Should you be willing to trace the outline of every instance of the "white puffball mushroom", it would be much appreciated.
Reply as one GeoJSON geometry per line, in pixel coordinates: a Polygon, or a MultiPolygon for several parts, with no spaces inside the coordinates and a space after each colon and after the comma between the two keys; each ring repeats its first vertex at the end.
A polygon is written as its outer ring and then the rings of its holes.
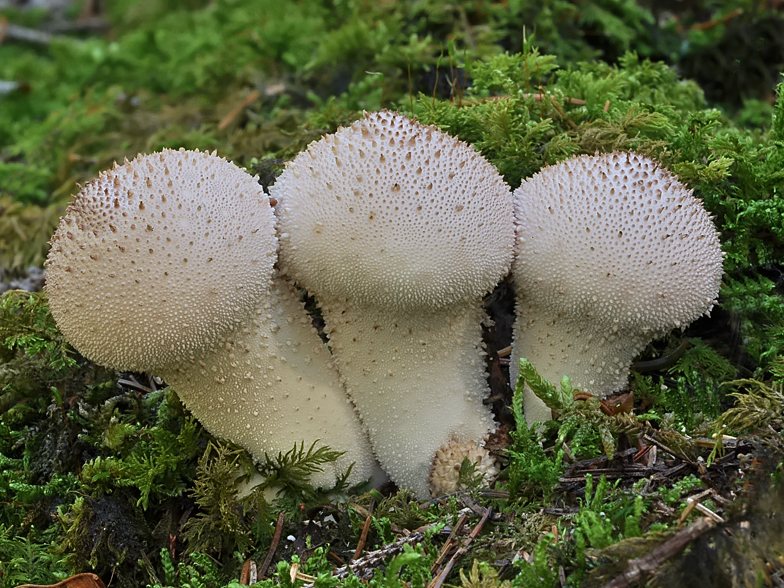
{"type": "Polygon", "coordinates": [[[348,482],[353,485],[372,478],[374,483],[383,483],[384,477],[379,470],[371,448],[354,408],[344,390],[328,349],[319,338],[293,287],[282,279],[274,279],[267,301],[257,306],[253,314],[228,335],[217,340],[214,344],[193,354],[190,359],[161,375],[180,395],[190,410],[214,435],[232,440],[260,459],[264,453],[274,457],[304,443],[305,451],[318,439],[317,447],[327,445],[333,450],[345,452],[338,460],[311,474],[310,481],[315,487],[332,488],[353,463],[348,482]]]}
{"type": "Polygon", "coordinates": [[[205,152],[167,150],[138,158],[105,172],[85,186],[68,207],[51,242],[46,285],[50,308],[60,330],[82,354],[97,363],[118,369],[142,371],[173,365],[228,331],[252,311],[258,299],[266,296],[277,252],[273,214],[256,181],[249,174],[223,159],[205,152]]]}
{"type": "Polygon", "coordinates": [[[84,187],[73,200],[52,239],[47,266],[46,290],[53,316],[64,335],[83,355],[102,365],[117,369],[153,372],[171,385],[194,416],[214,435],[237,442],[258,460],[286,452],[303,442],[307,450],[315,441],[347,453],[311,478],[313,485],[330,489],[353,462],[350,484],[370,479],[377,467],[372,451],[327,350],[315,332],[304,309],[287,284],[276,282],[270,291],[277,246],[272,207],[254,177],[222,158],[198,151],[166,151],[144,155],[104,173],[84,187]]]}
{"type": "MultiPolygon", "coordinates": [[[[544,169],[522,183],[514,193],[517,236],[512,274],[517,294],[517,314],[510,374],[514,386],[519,370],[519,358],[526,357],[543,377],[555,383],[568,374],[575,388],[603,397],[626,386],[630,363],[649,342],[675,328],[682,328],[714,307],[721,283],[723,255],[716,229],[700,201],[668,171],[646,156],[630,152],[616,152],[608,154],[576,157],[544,169]]],[[[528,423],[551,419],[550,410],[529,389],[525,389],[525,412],[528,423]]]]}
{"type": "Polygon", "coordinates": [[[281,271],[315,296],[320,304],[339,371],[367,429],[380,464],[398,486],[412,489],[419,498],[429,496],[429,479],[437,451],[451,443],[480,443],[495,424],[488,408],[481,402],[488,392],[481,335],[482,298],[509,270],[515,231],[510,190],[493,166],[471,147],[433,127],[425,126],[390,111],[366,114],[363,120],[313,143],[289,164],[270,191],[277,201],[281,271]]]}

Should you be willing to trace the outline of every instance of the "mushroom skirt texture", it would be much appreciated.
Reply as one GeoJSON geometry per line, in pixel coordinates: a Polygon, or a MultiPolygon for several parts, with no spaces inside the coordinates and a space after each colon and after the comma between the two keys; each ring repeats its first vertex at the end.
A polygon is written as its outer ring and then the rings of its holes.
{"type": "Polygon", "coordinates": [[[276,255],[275,219],[266,197],[254,178],[227,160],[204,152],[165,150],[159,153],[144,155],[104,173],[86,185],[70,204],[52,240],[48,260],[46,290],[54,318],[69,342],[84,355],[99,364],[118,369],[149,371],[176,363],[233,328],[251,312],[260,297],[266,297],[276,255]]]}
{"type": "MultiPolygon", "coordinates": [[[[671,174],[648,157],[634,153],[618,152],[603,155],[577,157],[544,169],[524,182],[514,193],[518,235],[512,273],[517,294],[517,318],[511,366],[512,383],[516,382],[519,357],[530,360],[542,376],[556,383],[567,374],[576,388],[603,397],[626,386],[631,360],[653,339],[709,313],[716,301],[722,276],[723,257],[717,231],[701,202],[671,174]]],[[[528,423],[550,419],[549,410],[528,390],[525,407],[528,423]]]]}
{"type": "Polygon", "coordinates": [[[508,272],[515,237],[510,189],[489,162],[467,145],[433,127],[424,126],[401,115],[385,111],[365,115],[364,119],[316,142],[292,161],[271,189],[277,203],[281,271],[318,299],[340,374],[366,428],[381,466],[399,486],[410,488],[421,498],[429,495],[429,477],[438,449],[451,441],[480,443],[495,424],[482,400],[488,391],[481,338],[482,298],[508,272]]]}

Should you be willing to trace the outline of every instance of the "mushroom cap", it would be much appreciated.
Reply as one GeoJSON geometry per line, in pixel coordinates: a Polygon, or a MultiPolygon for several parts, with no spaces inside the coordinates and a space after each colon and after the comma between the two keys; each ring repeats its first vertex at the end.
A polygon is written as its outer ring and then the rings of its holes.
{"type": "Polygon", "coordinates": [[[312,144],[291,162],[270,191],[278,201],[281,269],[320,299],[352,299],[356,302],[402,309],[437,308],[484,295],[509,269],[514,238],[513,215],[510,190],[494,167],[471,147],[431,126],[424,126],[395,112],[365,113],[365,118],[312,144]]]}
{"type": "Polygon", "coordinates": [[[46,289],[52,313],[63,334],[82,354],[97,363],[118,369],[149,371],[178,362],[230,330],[253,311],[256,301],[268,291],[276,254],[273,212],[256,179],[223,158],[203,152],[167,149],[162,152],[141,156],[105,172],[81,189],[68,208],[50,244],[46,289]]]}
{"type": "Polygon", "coordinates": [[[551,317],[582,324],[590,322],[596,326],[592,334],[611,338],[624,332],[649,333],[648,339],[674,328],[684,326],[710,310],[716,302],[721,280],[723,255],[715,226],[700,201],[670,173],[648,157],[630,152],[615,152],[609,154],[577,157],[546,168],[524,182],[514,193],[518,237],[512,274],[519,297],[547,313],[551,317]]]}

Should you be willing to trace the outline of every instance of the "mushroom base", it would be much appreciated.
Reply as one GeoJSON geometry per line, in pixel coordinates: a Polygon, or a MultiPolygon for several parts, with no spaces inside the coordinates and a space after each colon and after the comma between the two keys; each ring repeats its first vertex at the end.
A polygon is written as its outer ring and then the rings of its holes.
{"type": "Polygon", "coordinates": [[[460,471],[465,459],[474,468],[473,473],[475,477],[481,476],[481,483],[488,484],[499,472],[496,462],[487,449],[471,440],[463,444],[451,441],[437,451],[430,478],[431,493],[434,497],[456,492],[466,488],[460,481],[460,471]]]}

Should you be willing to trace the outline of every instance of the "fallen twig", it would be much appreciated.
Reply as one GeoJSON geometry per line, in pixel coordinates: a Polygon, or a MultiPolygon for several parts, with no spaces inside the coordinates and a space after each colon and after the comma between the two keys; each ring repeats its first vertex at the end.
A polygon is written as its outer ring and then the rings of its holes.
{"type": "Polygon", "coordinates": [[[718,18],[708,21],[695,24],[690,27],[690,30],[698,30],[702,31],[711,29],[719,25],[739,16],[744,12],[742,8],[738,8],[718,18]]]}
{"type": "Polygon", "coordinates": [[[645,441],[649,443],[657,446],[660,450],[664,451],[677,458],[683,461],[688,463],[693,466],[696,465],[692,459],[680,452],[672,450],[666,445],[657,439],[648,434],[644,434],[642,438],[645,441]]]}
{"type": "Polygon", "coordinates": [[[375,501],[371,500],[361,534],[358,544],[352,559],[354,560],[358,560],[363,551],[366,543],[369,531],[372,520],[372,513],[375,501]]]}
{"type": "Polygon", "coordinates": [[[49,33],[33,29],[11,24],[4,17],[0,16],[0,43],[7,39],[47,45],[56,37],[49,33]]]}
{"type": "Polygon", "coordinates": [[[258,573],[256,565],[254,560],[248,559],[244,564],[241,571],[239,580],[239,584],[244,585],[250,585],[255,584],[258,580],[258,573]]]}
{"type": "Polygon", "coordinates": [[[258,571],[258,576],[260,579],[264,579],[267,571],[272,562],[273,557],[282,537],[284,518],[283,511],[278,516],[272,541],[267,555],[261,567],[258,571]]]}
{"type": "Polygon", "coordinates": [[[261,97],[261,92],[254,90],[239,104],[232,109],[218,124],[218,130],[221,131],[227,128],[242,111],[244,109],[261,97]]]}
{"type": "Polygon", "coordinates": [[[643,557],[630,560],[626,571],[602,587],[604,588],[626,588],[639,581],[644,577],[652,574],[667,560],[681,552],[684,548],[714,526],[714,522],[708,518],[701,518],[674,535],[647,555],[643,557]]]}
{"type": "Polygon", "coordinates": [[[149,387],[145,386],[134,379],[118,379],[118,384],[126,386],[147,393],[151,393],[155,391],[149,387]]]}
{"type": "Polygon", "coordinates": [[[462,530],[462,528],[467,520],[468,516],[467,512],[462,512],[456,524],[444,544],[438,557],[431,567],[431,573],[435,574],[438,569],[446,558],[453,545],[455,538],[462,530]]]}
{"type": "Polygon", "coordinates": [[[472,542],[481,531],[484,525],[492,515],[493,511],[492,507],[489,507],[485,514],[479,522],[474,528],[462,547],[455,552],[447,564],[435,578],[429,583],[428,588],[441,588],[441,587],[457,561],[465,555],[468,551],[472,542]]]}
{"type": "Polygon", "coordinates": [[[15,587],[17,588],[106,588],[103,582],[97,574],[89,573],[82,573],[70,577],[58,583],[50,585],[42,585],[26,584],[15,587]]]}
{"type": "MultiPolygon", "coordinates": [[[[332,577],[340,579],[353,575],[361,579],[370,579],[373,575],[373,570],[387,560],[403,551],[404,544],[417,544],[424,540],[425,532],[414,532],[409,535],[402,537],[393,543],[371,552],[367,552],[364,556],[348,565],[339,568],[333,572],[332,577]]],[[[314,584],[309,582],[300,588],[313,588],[314,584]]]]}

